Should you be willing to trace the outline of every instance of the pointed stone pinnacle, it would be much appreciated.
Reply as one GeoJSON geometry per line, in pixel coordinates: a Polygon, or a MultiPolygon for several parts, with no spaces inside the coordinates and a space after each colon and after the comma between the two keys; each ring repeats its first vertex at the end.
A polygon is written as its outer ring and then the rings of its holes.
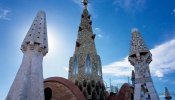
{"type": "Polygon", "coordinates": [[[134,71],[132,71],[132,78],[131,76],[132,83],[135,88],[135,90],[133,90],[138,92],[134,92],[134,100],[138,100],[142,99],[140,98],[141,96],[147,98],[151,98],[151,100],[159,100],[159,97],[154,87],[151,76],[150,72],[149,65],[152,60],[152,56],[150,52],[147,48],[141,35],[138,30],[139,29],[134,28],[133,30],[132,28],[132,36],[130,49],[130,53],[128,59],[131,65],[134,66],[134,71]],[[148,89],[147,90],[143,95],[141,94],[143,89],[143,87],[148,89]],[[149,95],[146,94],[148,93],[149,95]]]}
{"type": "Polygon", "coordinates": [[[133,28],[132,31],[132,37],[130,49],[130,56],[135,55],[133,54],[144,53],[148,53],[149,51],[146,45],[145,44],[143,39],[140,33],[137,28],[133,28]]]}
{"type": "Polygon", "coordinates": [[[34,20],[26,36],[25,37],[21,46],[21,50],[24,51],[27,49],[27,45],[34,45],[36,44],[40,46],[42,50],[43,49],[45,50],[44,53],[45,55],[48,51],[48,43],[47,34],[46,19],[46,15],[44,11],[39,11],[37,14],[37,15],[34,20]]]}
{"type": "Polygon", "coordinates": [[[47,33],[46,26],[46,16],[44,11],[39,11],[37,14],[37,15],[34,20],[32,25],[23,41],[22,46],[21,44],[21,49],[23,52],[23,59],[20,67],[12,84],[8,94],[5,100],[44,100],[44,96],[43,77],[43,58],[48,51],[47,33]]]}
{"type": "MultiPolygon", "coordinates": [[[[85,9],[84,7],[83,12],[81,18],[81,22],[79,27],[79,31],[77,32],[88,32],[92,33],[92,25],[91,16],[90,16],[87,8],[86,5],[85,5],[85,9]]],[[[83,3],[86,4],[88,1],[86,0],[84,0],[83,3]]],[[[91,33],[91,35],[92,35],[92,34],[91,33]]]]}

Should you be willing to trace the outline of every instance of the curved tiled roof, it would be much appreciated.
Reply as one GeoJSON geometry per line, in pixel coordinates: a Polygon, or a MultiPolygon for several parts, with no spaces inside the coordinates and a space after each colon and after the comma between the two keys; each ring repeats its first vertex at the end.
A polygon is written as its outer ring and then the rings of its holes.
{"type": "Polygon", "coordinates": [[[75,85],[70,81],[64,78],[60,77],[51,77],[46,79],[45,78],[44,83],[51,82],[57,82],[55,83],[59,82],[58,83],[63,85],[69,89],[70,89],[70,90],[74,95],[77,99],[78,100],[86,100],[83,94],[76,85],[75,85]]]}
{"type": "Polygon", "coordinates": [[[128,93],[126,92],[130,93],[134,91],[131,91],[133,87],[131,87],[133,86],[127,83],[125,83],[125,85],[124,83],[120,89],[119,93],[118,94],[117,100],[125,100],[126,93],[128,93]]]}
{"type": "Polygon", "coordinates": [[[110,95],[109,95],[107,100],[132,100],[131,97],[132,99],[131,94],[133,93],[133,89],[132,85],[131,85],[127,83],[125,83],[125,85],[124,83],[120,89],[119,93],[117,95],[114,93],[110,93],[110,95]],[[128,97],[128,95],[129,95],[129,96],[128,97]],[[126,98],[126,96],[127,96],[127,97],[126,98]]]}

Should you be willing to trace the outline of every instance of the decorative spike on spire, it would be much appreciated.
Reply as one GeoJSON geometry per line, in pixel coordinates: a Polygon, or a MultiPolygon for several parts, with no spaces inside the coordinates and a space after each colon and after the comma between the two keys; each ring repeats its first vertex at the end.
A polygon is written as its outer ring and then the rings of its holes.
{"type": "Polygon", "coordinates": [[[39,45],[42,50],[43,54],[45,55],[48,51],[48,44],[47,35],[46,20],[46,15],[44,11],[39,11],[37,14],[37,15],[34,20],[26,36],[25,37],[21,46],[21,50],[24,51],[25,51],[28,44],[32,45],[37,44],[39,45]]]}
{"type": "Polygon", "coordinates": [[[166,86],[165,88],[164,94],[165,96],[165,100],[171,100],[172,98],[166,86]]]}
{"type": "Polygon", "coordinates": [[[146,45],[145,44],[143,39],[140,33],[137,28],[133,28],[132,31],[132,37],[130,51],[130,56],[131,56],[138,53],[148,53],[149,51],[146,45]]]}

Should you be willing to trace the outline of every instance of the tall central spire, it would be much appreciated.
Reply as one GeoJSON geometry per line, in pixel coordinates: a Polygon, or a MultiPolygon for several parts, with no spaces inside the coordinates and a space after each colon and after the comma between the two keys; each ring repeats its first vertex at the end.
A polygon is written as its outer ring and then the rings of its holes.
{"type": "Polygon", "coordinates": [[[83,3],[84,8],[83,11],[81,18],[81,22],[79,28],[79,32],[84,31],[82,32],[87,31],[88,31],[92,33],[92,28],[91,24],[92,26],[91,16],[89,14],[87,6],[88,5],[88,1],[86,0],[84,0],[83,3]]]}
{"type": "Polygon", "coordinates": [[[82,2],[84,7],[83,12],[81,16],[81,20],[80,25],[78,31],[78,36],[76,42],[75,50],[74,55],[70,58],[69,65],[69,80],[70,80],[75,83],[84,94],[87,99],[99,100],[103,100],[104,98],[104,86],[102,76],[102,69],[100,56],[97,53],[95,45],[95,34],[93,34],[91,16],[90,16],[87,8],[88,2],[88,0],[83,0],[83,2],[82,2]]]}

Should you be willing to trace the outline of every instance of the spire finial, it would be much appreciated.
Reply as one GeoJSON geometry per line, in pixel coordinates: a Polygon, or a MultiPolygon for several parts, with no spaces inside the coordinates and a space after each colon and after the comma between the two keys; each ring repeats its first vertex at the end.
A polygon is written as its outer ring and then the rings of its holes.
{"type": "Polygon", "coordinates": [[[84,7],[87,7],[88,3],[88,0],[83,0],[83,3],[84,7]]]}
{"type": "Polygon", "coordinates": [[[134,33],[134,32],[138,32],[138,28],[132,28],[131,32],[134,33]]]}

